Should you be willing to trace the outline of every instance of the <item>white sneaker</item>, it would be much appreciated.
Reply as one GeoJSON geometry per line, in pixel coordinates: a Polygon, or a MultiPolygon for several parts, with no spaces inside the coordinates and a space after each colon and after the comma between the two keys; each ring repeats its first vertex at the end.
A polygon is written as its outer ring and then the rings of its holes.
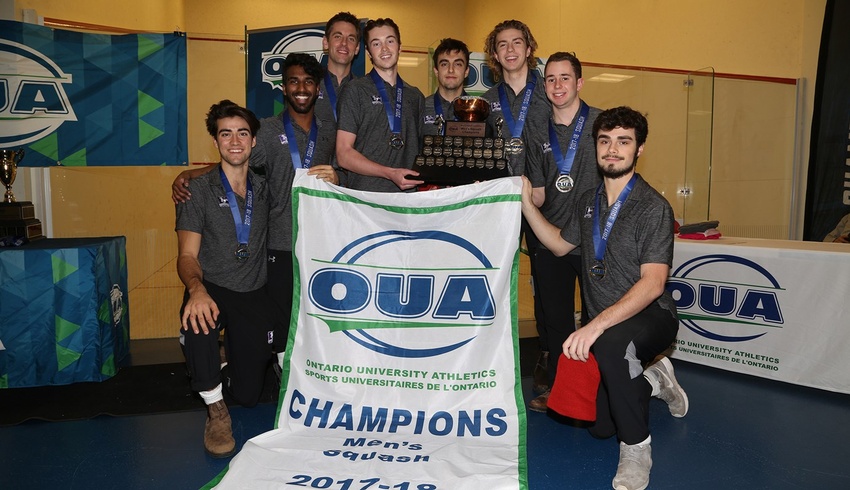
{"type": "Polygon", "coordinates": [[[667,403],[671,414],[676,418],[684,417],[688,411],[689,403],[687,395],[677,381],[672,364],[667,357],[662,357],[661,359],[650,366],[645,370],[645,374],[653,377],[659,383],[660,391],[656,396],[667,403]]]}
{"type": "Polygon", "coordinates": [[[628,445],[620,442],[620,450],[619,463],[617,468],[617,472],[612,482],[612,486],[614,490],[643,490],[648,487],[651,465],[652,467],[651,448],[650,444],[638,445],[628,445]]]}

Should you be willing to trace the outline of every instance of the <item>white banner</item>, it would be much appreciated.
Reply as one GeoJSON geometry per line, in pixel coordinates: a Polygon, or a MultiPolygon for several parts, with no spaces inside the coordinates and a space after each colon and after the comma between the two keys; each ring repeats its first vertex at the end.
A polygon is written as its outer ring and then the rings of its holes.
{"type": "Polygon", "coordinates": [[[849,308],[847,293],[850,289],[850,248],[843,244],[738,238],[722,238],[700,242],[679,240],[675,242],[674,263],[667,286],[676,300],[681,324],[671,357],[739,372],[832,391],[850,393],[850,332],[847,321],[849,308]]]}
{"type": "Polygon", "coordinates": [[[276,429],[246,442],[217,488],[280,488],[285,486],[347,490],[526,489],[525,414],[519,378],[517,315],[517,290],[521,181],[513,178],[420,193],[368,193],[331,186],[299,171],[293,186],[295,277],[294,326],[290,332],[276,429]]]}

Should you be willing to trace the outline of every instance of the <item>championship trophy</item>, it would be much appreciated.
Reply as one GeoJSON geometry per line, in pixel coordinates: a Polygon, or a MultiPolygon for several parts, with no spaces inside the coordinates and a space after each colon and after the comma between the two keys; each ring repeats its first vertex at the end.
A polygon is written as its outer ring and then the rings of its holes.
{"type": "Polygon", "coordinates": [[[2,162],[2,173],[0,173],[0,180],[6,189],[3,201],[0,204],[0,237],[7,236],[20,236],[30,240],[43,238],[41,222],[35,218],[34,208],[31,202],[17,202],[12,191],[12,186],[16,178],[17,170],[17,164],[24,156],[24,149],[12,150],[2,149],[0,153],[0,162],[2,162]]]}
{"type": "Polygon", "coordinates": [[[460,185],[503,177],[510,175],[506,153],[505,142],[501,134],[501,120],[497,125],[497,133],[494,137],[488,133],[486,121],[490,113],[490,106],[488,101],[480,97],[463,96],[453,100],[452,105],[457,121],[444,121],[439,117],[437,123],[441,134],[443,123],[445,127],[445,135],[427,135],[423,137],[421,152],[416,158],[412,169],[419,172],[418,180],[422,180],[429,184],[444,185],[460,185]]]}

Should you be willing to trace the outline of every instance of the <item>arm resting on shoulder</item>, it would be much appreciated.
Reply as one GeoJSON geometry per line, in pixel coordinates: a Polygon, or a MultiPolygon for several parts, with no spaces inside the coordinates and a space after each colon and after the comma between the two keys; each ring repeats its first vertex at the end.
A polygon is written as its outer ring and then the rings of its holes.
{"type": "Polygon", "coordinates": [[[191,194],[188,189],[189,181],[211,171],[214,167],[214,165],[207,165],[203,167],[199,167],[183,171],[176,177],[172,184],[172,199],[175,204],[185,202],[191,198],[191,194]]]}

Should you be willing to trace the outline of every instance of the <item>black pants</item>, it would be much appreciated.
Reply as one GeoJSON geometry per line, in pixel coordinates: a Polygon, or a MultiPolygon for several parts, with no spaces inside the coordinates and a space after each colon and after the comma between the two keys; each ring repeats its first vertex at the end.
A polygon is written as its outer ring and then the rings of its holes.
{"type": "MultiPolygon", "coordinates": [[[[204,280],[204,285],[220,312],[215,328],[205,335],[202,331],[196,335],[192,329],[184,330],[184,351],[191,379],[191,388],[196,391],[209,391],[221,383],[237,402],[246,407],[255,406],[261,396],[267,365],[273,357],[272,340],[274,325],[271,303],[264,288],[245,293],[235,292],[204,280]],[[223,371],[220,367],[219,336],[224,329],[224,346],[228,364],[223,371]]],[[[181,317],[189,295],[185,291],[181,317]]]]}
{"type": "Polygon", "coordinates": [[[651,396],[651,386],[642,374],[644,367],[670,346],[675,339],[678,329],[678,320],[668,311],[654,303],[631,318],[606,330],[595,342],[592,349],[598,363],[601,377],[597,399],[597,420],[589,430],[594,437],[605,438],[617,435],[619,440],[627,444],[636,444],[646,439],[649,435],[648,407],[651,396]]]}
{"type": "Polygon", "coordinates": [[[273,347],[275,352],[284,352],[287,344],[292,307],[293,285],[293,264],[291,251],[268,250],[268,277],[266,287],[266,291],[274,306],[275,325],[274,330],[273,347]]]}
{"type": "MultiPolygon", "coordinates": [[[[550,387],[554,382],[558,360],[562,351],[562,346],[568,336],[575,331],[575,285],[577,279],[581,287],[583,281],[581,272],[582,266],[580,254],[569,254],[559,258],[539,243],[530,229],[526,234],[526,243],[529,248],[534,298],[534,311],[541,350],[550,352],[548,364],[548,375],[550,387]]],[[[582,308],[582,322],[586,323],[586,308],[582,308]]]]}

